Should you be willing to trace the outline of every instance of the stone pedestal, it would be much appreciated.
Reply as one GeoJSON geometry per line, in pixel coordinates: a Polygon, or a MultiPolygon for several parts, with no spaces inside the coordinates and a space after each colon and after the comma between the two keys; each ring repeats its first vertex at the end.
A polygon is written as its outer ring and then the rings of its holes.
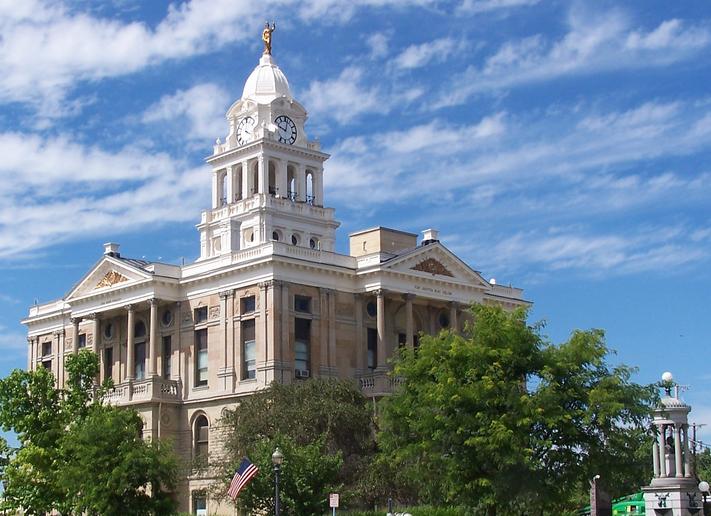
{"type": "Polygon", "coordinates": [[[703,515],[702,504],[702,496],[698,489],[695,479],[664,479],[672,481],[667,483],[661,482],[653,482],[654,485],[643,488],[646,514],[649,516],[685,516],[698,514],[699,516],[703,515]]]}

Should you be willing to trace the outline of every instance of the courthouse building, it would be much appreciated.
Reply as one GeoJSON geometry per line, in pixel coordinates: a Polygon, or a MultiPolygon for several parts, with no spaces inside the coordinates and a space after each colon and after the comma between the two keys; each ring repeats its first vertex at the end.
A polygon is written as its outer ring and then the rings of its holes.
{"type": "MultiPolygon", "coordinates": [[[[328,155],[305,134],[306,110],[292,95],[286,77],[267,50],[245,82],[242,96],[227,110],[228,135],[215,143],[204,179],[212,182],[212,204],[201,214],[198,225],[200,253],[194,264],[174,265],[123,257],[117,244],[107,243],[97,263],[59,300],[31,307],[24,323],[28,328],[28,369],[47,368],[53,372],[60,387],[66,383],[65,358],[84,346],[100,355],[101,380],[111,378],[116,386],[109,394],[109,402],[137,409],[144,421],[144,437],[172,438],[186,463],[195,457],[220,454],[219,421],[224,410],[235,406],[241,398],[273,382],[290,383],[312,377],[352,378],[366,396],[379,397],[392,392],[393,380],[387,376],[389,358],[398,346],[416,346],[419,333],[434,333],[443,328],[462,328],[469,303],[496,303],[510,308],[526,304],[520,289],[495,284],[458,258],[439,241],[437,230],[427,229],[419,241],[416,233],[377,227],[350,234],[348,255],[336,251],[337,220],[323,193],[328,155]]],[[[194,473],[182,477],[177,494],[181,510],[233,514],[232,509],[209,499],[210,474],[194,473]]]]}

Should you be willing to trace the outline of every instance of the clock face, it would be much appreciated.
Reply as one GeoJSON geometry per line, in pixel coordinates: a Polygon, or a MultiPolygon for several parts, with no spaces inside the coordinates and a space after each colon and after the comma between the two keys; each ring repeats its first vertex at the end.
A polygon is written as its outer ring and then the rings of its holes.
{"type": "Polygon", "coordinates": [[[277,136],[279,142],[291,145],[295,142],[297,135],[297,130],[294,122],[288,117],[284,115],[280,115],[274,121],[277,127],[277,136]]]}
{"type": "Polygon", "coordinates": [[[250,116],[246,116],[240,120],[236,132],[237,142],[241,145],[250,140],[252,137],[253,130],[255,126],[255,120],[250,116]]]}

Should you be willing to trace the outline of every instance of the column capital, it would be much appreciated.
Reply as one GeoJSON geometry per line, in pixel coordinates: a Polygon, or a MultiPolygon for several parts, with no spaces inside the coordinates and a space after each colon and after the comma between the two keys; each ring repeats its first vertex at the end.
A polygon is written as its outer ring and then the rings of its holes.
{"type": "Polygon", "coordinates": [[[92,320],[92,321],[100,319],[100,314],[97,312],[92,312],[94,313],[87,314],[84,318],[88,320],[92,320]]]}
{"type": "Polygon", "coordinates": [[[79,325],[82,320],[83,320],[82,317],[72,317],[71,319],[70,317],[70,322],[74,325],[79,325]]]}
{"type": "Polygon", "coordinates": [[[29,336],[27,336],[26,339],[28,344],[32,344],[34,340],[34,338],[29,336]]]}
{"type": "Polygon", "coordinates": [[[128,312],[132,312],[135,311],[135,305],[133,304],[127,304],[122,307],[128,312]]]}
{"type": "Polygon", "coordinates": [[[150,306],[157,306],[159,303],[159,299],[154,297],[150,299],[149,298],[149,302],[150,306]]]}
{"type": "Polygon", "coordinates": [[[269,288],[273,288],[275,284],[275,280],[266,280],[268,281],[260,282],[258,285],[260,289],[265,290],[269,288]]]}
{"type": "Polygon", "coordinates": [[[374,291],[373,292],[376,296],[377,297],[384,297],[386,292],[385,290],[381,288],[382,289],[377,289],[374,291]]]}
{"type": "Polygon", "coordinates": [[[412,293],[406,293],[402,295],[402,298],[406,301],[413,301],[416,297],[416,295],[412,293]]]}
{"type": "Polygon", "coordinates": [[[65,335],[65,330],[63,329],[59,330],[57,330],[53,332],[53,336],[59,337],[65,335]]]}
{"type": "Polygon", "coordinates": [[[234,296],[235,290],[233,289],[226,289],[228,290],[223,290],[218,293],[220,297],[220,298],[225,299],[234,296]]]}

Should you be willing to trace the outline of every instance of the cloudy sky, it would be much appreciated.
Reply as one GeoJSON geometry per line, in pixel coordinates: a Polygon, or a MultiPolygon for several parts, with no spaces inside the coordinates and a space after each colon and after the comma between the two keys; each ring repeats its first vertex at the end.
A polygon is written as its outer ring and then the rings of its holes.
{"type": "Polygon", "coordinates": [[[194,261],[200,249],[195,223],[210,201],[210,174],[203,161],[215,139],[226,135],[225,111],[237,97],[261,53],[260,30],[265,19],[277,19],[273,55],[289,79],[294,94],[310,112],[308,131],[332,156],[326,165],[326,204],[335,207],[342,223],[337,248],[346,253],[348,232],[376,224],[417,232],[429,227],[439,228],[443,243],[489,278],[523,287],[534,304],[533,319],[547,319],[546,334],[558,342],[576,328],[604,327],[617,361],[639,366],[638,381],[654,381],[667,368],[690,387],[686,398],[695,404],[694,420],[711,424],[711,377],[709,339],[711,332],[711,91],[711,10],[706,0],[689,1],[403,0],[282,0],[278,1],[218,0],[177,2],[126,0],[27,1],[0,0],[0,346],[0,375],[26,363],[25,336],[20,321],[30,304],[62,297],[101,255],[103,241],[121,242],[123,255],[171,262],[194,261]]]}

